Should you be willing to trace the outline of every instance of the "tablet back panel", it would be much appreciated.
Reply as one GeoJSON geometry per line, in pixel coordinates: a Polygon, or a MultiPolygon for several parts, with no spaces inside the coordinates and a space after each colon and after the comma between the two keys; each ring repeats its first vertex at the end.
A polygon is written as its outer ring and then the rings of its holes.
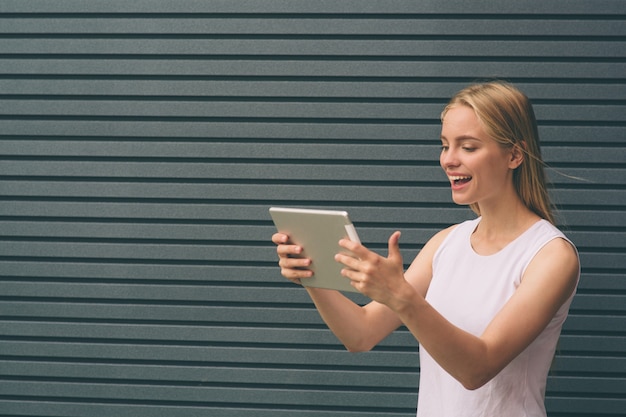
{"type": "Polygon", "coordinates": [[[278,231],[289,235],[293,243],[299,245],[303,248],[302,257],[309,257],[312,261],[311,268],[315,275],[311,278],[302,280],[303,285],[307,286],[325,288],[351,292],[358,292],[340,272],[344,266],[334,260],[335,253],[348,252],[337,244],[341,238],[348,238],[354,241],[359,241],[358,236],[347,212],[343,211],[299,209],[272,207],[270,213],[278,231]]]}

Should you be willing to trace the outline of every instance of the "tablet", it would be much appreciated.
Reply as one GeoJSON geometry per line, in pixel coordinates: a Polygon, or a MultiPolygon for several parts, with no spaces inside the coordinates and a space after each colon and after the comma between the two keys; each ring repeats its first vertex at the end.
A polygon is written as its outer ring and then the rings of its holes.
{"type": "Polygon", "coordinates": [[[272,207],[269,211],[277,230],[290,236],[291,242],[303,247],[302,257],[310,258],[312,262],[310,268],[314,273],[313,277],[301,280],[304,286],[316,287],[351,292],[358,292],[350,283],[349,279],[341,275],[341,269],[345,266],[335,261],[334,256],[338,253],[347,251],[338,245],[339,240],[346,238],[356,242],[361,242],[347,212],[342,211],[304,209],[272,207]]]}

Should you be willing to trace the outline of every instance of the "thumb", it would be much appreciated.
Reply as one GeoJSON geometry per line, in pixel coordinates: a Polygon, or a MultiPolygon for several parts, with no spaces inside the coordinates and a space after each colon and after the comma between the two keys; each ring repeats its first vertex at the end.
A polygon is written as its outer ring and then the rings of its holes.
{"type": "Polygon", "coordinates": [[[388,241],[388,258],[393,259],[402,259],[399,243],[401,232],[396,230],[390,237],[388,241]]]}

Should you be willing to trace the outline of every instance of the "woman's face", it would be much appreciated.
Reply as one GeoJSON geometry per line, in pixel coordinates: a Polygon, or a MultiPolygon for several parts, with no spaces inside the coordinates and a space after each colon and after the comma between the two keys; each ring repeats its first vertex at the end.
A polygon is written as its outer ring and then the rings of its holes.
{"type": "Polygon", "coordinates": [[[477,203],[482,207],[487,203],[496,201],[513,189],[512,176],[513,169],[521,163],[513,152],[504,148],[487,135],[473,109],[462,104],[449,109],[443,119],[441,136],[442,144],[442,151],[440,157],[440,164],[450,181],[453,200],[456,204],[466,205],[477,203]]]}

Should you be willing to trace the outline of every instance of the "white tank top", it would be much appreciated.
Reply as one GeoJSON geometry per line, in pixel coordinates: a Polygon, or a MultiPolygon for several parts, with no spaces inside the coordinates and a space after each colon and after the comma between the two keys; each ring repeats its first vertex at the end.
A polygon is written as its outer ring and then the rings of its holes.
{"type": "MultiPolygon", "coordinates": [[[[451,323],[477,336],[481,335],[490,322],[519,286],[526,267],[541,248],[555,238],[566,238],[556,227],[544,220],[539,221],[497,253],[489,256],[478,255],[471,246],[470,237],[480,222],[479,218],[460,224],[450,232],[435,254],[433,261],[433,277],[425,299],[451,323]]],[[[517,357],[495,377],[481,388],[472,391],[467,390],[436,363],[424,348],[420,346],[420,379],[417,417],[546,417],[544,402],[546,381],[562,326],[566,318],[573,295],[560,309],[543,332],[517,357]]]]}

